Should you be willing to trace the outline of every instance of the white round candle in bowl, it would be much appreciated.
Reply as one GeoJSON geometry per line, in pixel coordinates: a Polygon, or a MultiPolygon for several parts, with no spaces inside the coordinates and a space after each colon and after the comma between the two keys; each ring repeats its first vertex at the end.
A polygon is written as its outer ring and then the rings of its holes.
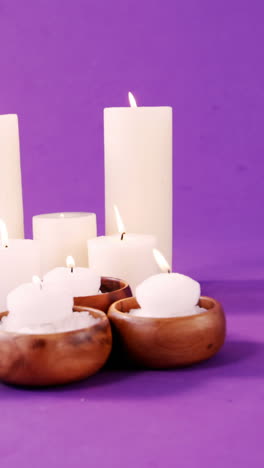
{"type": "Polygon", "coordinates": [[[34,239],[39,240],[41,244],[41,267],[42,275],[54,268],[64,266],[66,256],[70,254],[74,256],[76,263],[81,267],[88,267],[87,250],[87,239],[96,237],[97,233],[96,220],[96,216],[94,213],[70,212],[65,213],[55,213],[38,215],[33,217],[33,233],[34,239]]]}
{"type": "Polygon", "coordinates": [[[143,314],[151,316],[162,316],[162,311],[168,316],[183,316],[195,313],[195,307],[198,303],[200,296],[200,286],[198,282],[184,275],[177,273],[159,273],[161,274],[151,276],[140,284],[136,289],[136,297],[143,314]]]}
{"type": "Polygon", "coordinates": [[[135,295],[140,308],[132,311],[131,314],[152,317],[177,317],[191,315],[204,311],[198,307],[201,291],[200,284],[196,281],[189,277],[178,273],[171,273],[169,264],[157,249],[153,249],[153,254],[156,261],[163,273],[153,275],[145,280],[136,288],[135,295]]]}
{"type": "Polygon", "coordinates": [[[7,301],[8,315],[4,321],[5,329],[9,331],[17,331],[25,327],[32,327],[49,323],[64,319],[72,314],[73,302],[73,298],[69,291],[50,284],[43,284],[38,276],[34,276],[31,283],[22,284],[8,294],[7,301]]]}
{"type": "Polygon", "coordinates": [[[67,289],[73,297],[78,297],[94,295],[98,294],[101,284],[101,277],[94,271],[90,268],[85,268],[75,267],[75,261],[72,256],[68,256],[66,260],[67,267],[58,267],[52,270],[45,275],[43,279],[44,284],[51,284],[56,285],[67,289]]]}

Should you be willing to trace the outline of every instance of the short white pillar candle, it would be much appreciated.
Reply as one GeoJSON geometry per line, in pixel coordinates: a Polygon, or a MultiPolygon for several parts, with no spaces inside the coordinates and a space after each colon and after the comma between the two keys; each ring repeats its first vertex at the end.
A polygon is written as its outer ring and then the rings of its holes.
{"type": "Polygon", "coordinates": [[[101,276],[106,276],[113,277],[125,280],[130,286],[133,292],[138,284],[151,275],[157,273],[158,269],[157,265],[153,257],[152,251],[156,244],[156,239],[154,235],[134,234],[126,234],[122,221],[117,209],[115,210],[118,223],[118,228],[119,234],[108,236],[103,236],[88,240],[88,254],[90,267],[94,270],[101,276]]]}
{"type": "Polygon", "coordinates": [[[39,240],[41,244],[41,271],[43,275],[52,269],[60,266],[64,266],[67,255],[72,255],[79,267],[88,267],[87,252],[87,239],[97,237],[96,215],[93,213],[79,213],[69,212],[67,213],[55,213],[38,215],[33,217],[33,235],[34,239],[39,240]]]}
{"type": "Polygon", "coordinates": [[[39,242],[27,239],[8,239],[8,235],[6,226],[4,222],[0,219],[0,271],[1,275],[0,288],[0,312],[7,310],[7,297],[8,293],[22,283],[29,282],[34,274],[40,274],[40,253],[39,242]]]}
{"type": "Polygon", "coordinates": [[[101,279],[99,275],[94,271],[90,268],[79,267],[75,267],[75,262],[72,256],[67,256],[66,263],[67,267],[58,267],[52,270],[45,275],[43,279],[44,284],[52,284],[67,289],[71,293],[72,297],[80,297],[98,294],[100,287],[101,283],[101,279]]]}

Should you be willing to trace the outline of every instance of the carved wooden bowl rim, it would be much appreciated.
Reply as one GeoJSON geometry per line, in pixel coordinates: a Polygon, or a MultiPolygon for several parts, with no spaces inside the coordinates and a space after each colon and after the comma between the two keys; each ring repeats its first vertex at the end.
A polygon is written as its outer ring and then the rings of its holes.
{"type": "Polygon", "coordinates": [[[104,292],[100,292],[102,293],[88,296],[77,296],[80,297],[84,297],[95,298],[108,295],[113,293],[114,292],[121,291],[129,287],[129,284],[125,281],[121,279],[112,277],[102,276],[101,279],[101,287],[103,283],[105,281],[116,283],[118,282],[120,287],[114,289],[110,291],[104,292]]]}
{"type": "Polygon", "coordinates": [[[109,317],[114,316],[117,318],[121,318],[125,320],[133,322],[146,320],[144,321],[149,322],[158,322],[162,319],[162,322],[179,321],[181,322],[186,321],[190,321],[198,319],[206,314],[214,315],[217,312],[221,312],[224,317],[224,312],[221,303],[215,299],[207,296],[201,296],[198,303],[199,306],[208,310],[206,312],[202,312],[195,314],[183,316],[167,317],[157,317],[137,316],[131,315],[128,313],[130,309],[136,309],[140,307],[135,297],[130,297],[121,299],[117,301],[110,306],[108,315],[109,317]],[[119,307],[123,305],[125,309],[126,308],[128,302],[130,302],[129,310],[120,310],[119,307]]]}
{"type": "MultiPolygon", "coordinates": [[[[58,339],[67,335],[67,336],[77,334],[84,331],[91,331],[99,325],[97,324],[104,322],[109,322],[106,314],[100,310],[95,308],[82,306],[74,306],[72,311],[83,312],[89,312],[94,317],[100,319],[100,322],[96,322],[88,327],[72,330],[62,332],[52,333],[20,333],[12,331],[0,330],[0,338],[6,336],[14,337],[21,336],[30,338],[28,339],[37,338],[43,338],[53,340],[57,338],[58,339]]],[[[8,315],[8,311],[0,312],[0,323],[3,317],[8,315]]]]}

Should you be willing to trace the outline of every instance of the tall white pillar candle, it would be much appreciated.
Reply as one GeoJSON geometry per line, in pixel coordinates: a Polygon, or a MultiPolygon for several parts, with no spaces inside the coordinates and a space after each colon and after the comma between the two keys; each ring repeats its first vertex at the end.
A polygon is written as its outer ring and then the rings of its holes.
{"type": "Polygon", "coordinates": [[[24,232],[23,209],[21,178],[20,159],[19,139],[18,120],[17,115],[1,115],[0,118],[0,218],[4,219],[8,226],[9,233],[11,238],[24,238],[24,232]]]}
{"type": "Polygon", "coordinates": [[[7,296],[9,292],[21,284],[30,281],[33,275],[40,273],[40,254],[39,243],[35,241],[27,239],[28,240],[20,239],[8,239],[4,224],[0,221],[0,273],[1,277],[0,286],[0,312],[7,310],[7,296]]]}
{"type": "Polygon", "coordinates": [[[94,213],[56,213],[39,215],[33,217],[33,235],[35,240],[39,240],[41,244],[41,269],[42,275],[46,273],[50,270],[65,265],[65,260],[68,255],[73,256],[78,266],[83,267],[88,267],[87,254],[87,239],[93,238],[97,235],[96,216],[94,213]]]}
{"type": "Polygon", "coordinates": [[[157,237],[158,246],[164,253],[171,263],[172,257],[172,107],[128,107],[126,108],[105,108],[104,113],[105,172],[106,234],[113,234],[115,230],[115,220],[112,205],[117,204],[123,216],[128,232],[132,232],[145,234],[150,233],[157,237]]]}

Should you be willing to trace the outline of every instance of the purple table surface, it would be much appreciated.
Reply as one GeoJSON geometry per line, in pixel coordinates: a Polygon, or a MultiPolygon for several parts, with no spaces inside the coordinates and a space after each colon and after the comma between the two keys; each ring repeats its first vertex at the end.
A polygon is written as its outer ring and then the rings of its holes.
{"type": "Polygon", "coordinates": [[[1,413],[0,426],[1,430],[0,447],[1,468],[25,467],[34,462],[40,468],[86,466],[103,468],[114,467],[189,467],[263,467],[264,461],[263,435],[264,411],[263,363],[264,359],[264,316],[261,309],[264,299],[264,283],[260,280],[244,281],[212,281],[203,284],[203,293],[218,298],[224,305],[227,314],[228,332],[226,344],[220,353],[211,360],[195,367],[181,370],[159,371],[114,371],[104,370],[95,376],[83,382],[59,389],[37,390],[27,390],[0,385],[1,413]]]}

